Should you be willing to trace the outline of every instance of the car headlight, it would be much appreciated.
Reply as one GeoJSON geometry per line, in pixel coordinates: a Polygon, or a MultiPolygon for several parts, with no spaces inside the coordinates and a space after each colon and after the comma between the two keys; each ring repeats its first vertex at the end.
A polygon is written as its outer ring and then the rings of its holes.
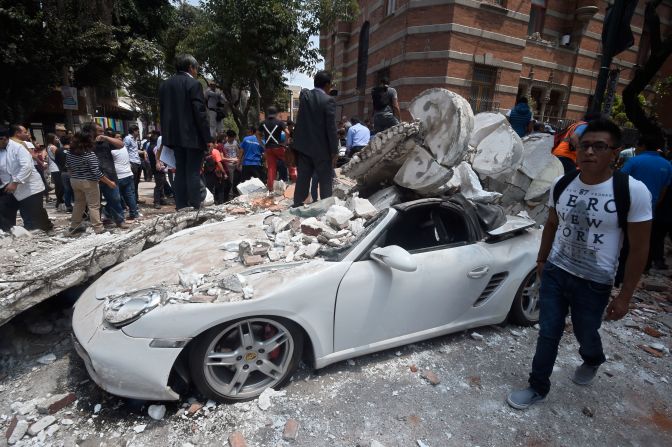
{"type": "Polygon", "coordinates": [[[155,289],[144,289],[130,294],[113,297],[108,298],[103,311],[104,320],[111,325],[117,328],[122,327],[131,323],[158,306],[162,300],[162,291],[155,289]]]}

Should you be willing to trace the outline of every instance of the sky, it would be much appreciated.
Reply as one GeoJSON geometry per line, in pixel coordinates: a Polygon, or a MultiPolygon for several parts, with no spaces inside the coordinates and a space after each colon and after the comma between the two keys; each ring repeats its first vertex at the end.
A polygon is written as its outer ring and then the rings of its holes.
{"type": "MultiPolygon", "coordinates": [[[[298,85],[304,88],[312,88],[313,86],[312,76],[307,75],[303,73],[297,72],[285,73],[285,78],[288,85],[298,85]]],[[[310,40],[311,46],[319,47],[319,36],[312,36],[310,40]]],[[[191,4],[195,6],[199,6],[200,0],[187,0],[187,3],[191,4]]],[[[322,60],[316,65],[316,70],[324,69],[324,63],[322,60]]]]}

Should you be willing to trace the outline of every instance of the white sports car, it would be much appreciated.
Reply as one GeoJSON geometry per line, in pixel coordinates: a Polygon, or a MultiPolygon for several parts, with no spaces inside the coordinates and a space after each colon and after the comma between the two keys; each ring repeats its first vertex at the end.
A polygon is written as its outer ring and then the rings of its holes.
{"type": "Polygon", "coordinates": [[[130,398],[153,400],[176,400],[193,385],[206,397],[222,401],[237,401],[253,398],[269,387],[280,387],[288,381],[302,359],[317,369],[342,360],[478,326],[501,323],[508,317],[518,324],[531,325],[538,320],[535,262],[541,231],[532,228],[533,220],[508,216],[505,224],[489,232],[475,208],[468,201],[452,199],[421,199],[378,211],[352,245],[302,262],[276,262],[248,268],[237,262],[217,279],[235,293],[247,287],[255,291],[251,299],[216,300],[205,293],[185,301],[170,298],[169,289],[174,290],[184,279],[178,278],[185,270],[206,275],[217,273],[224,264],[221,244],[244,237],[268,239],[262,227],[266,213],[184,230],[105,273],[85,291],[76,304],[73,319],[75,346],[94,382],[111,393],[130,398]]]}

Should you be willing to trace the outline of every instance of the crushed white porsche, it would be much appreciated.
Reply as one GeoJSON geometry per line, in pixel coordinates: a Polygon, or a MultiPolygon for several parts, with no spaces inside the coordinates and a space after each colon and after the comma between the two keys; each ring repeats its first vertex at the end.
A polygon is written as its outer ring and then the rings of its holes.
{"type": "MultiPolygon", "coordinates": [[[[300,221],[290,210],[279,214],[263,213],[185,230],[106,272],[82,294],[74,309],[73,326],[76,348],[95,382],[110,393],[131,398],[154,400],[176,400],[193,385],[205,396],[221,401],[237,401],[257,397],[265,388],[285,385],[301,360],[318,369],[338,361],[482,325],[501,323],[508,317],[518,324],[531,325],[538,320],[535,261],[541,233],[530,219],[509,216],[495,220],[457,194],[449,198],[420,199],[379,210],[371,217],[359,219],[344,243],[317,243],[337,239],[339,221],[327,218],[300,221]],[[284,256],[283,246],[293,241],[303,247],[303,252],[284,256]],[[263,256],[264,264],[247,266],[240,260],[263,256]]],[[[309,210],[325,206],[318,201],[309,210]]]]}

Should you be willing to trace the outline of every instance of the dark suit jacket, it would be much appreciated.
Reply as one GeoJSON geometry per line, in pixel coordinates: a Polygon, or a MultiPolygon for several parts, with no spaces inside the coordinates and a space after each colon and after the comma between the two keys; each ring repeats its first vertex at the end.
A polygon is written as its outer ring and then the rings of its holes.
{"type": "Polygon", "coordinates": [[[336,124],[336,106],[334,98],[328,95],[320,89],[316,88],[312,90],[304,89],[300,95],[300,105],[296,124],[293,135],[293,148],[315,160],[328,160],[338,153],[339,148],[336,124]]]}
{"type": "Polygon", "coordinates": [[[207,143],[211,141],[208,118],[203,91],[200,83],[187,74],[179,72],[175,74],[161,84],[159,91],[162,143],[171,148],[182,148],[206,150],[207,143]]]}

